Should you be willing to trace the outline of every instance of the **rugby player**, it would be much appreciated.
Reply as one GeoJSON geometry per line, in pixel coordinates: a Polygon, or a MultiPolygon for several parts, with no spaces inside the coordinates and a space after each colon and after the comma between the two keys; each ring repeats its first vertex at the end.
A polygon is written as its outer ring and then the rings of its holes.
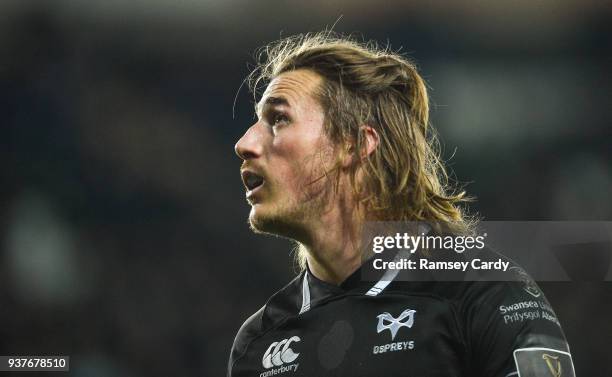
{"type": "Polygon", "coordinates": [[[317,376],[476,376],[489,377],[574,376],[570,352],[557,318],[537,285],[518,267],[516,281],[465,281],[452,283],[436,281],[398,281],[386,271],[377,282],[360,278],[365,259],[360,242],[365,221],[405,221],[446,222],[468,229],[470,220],[461,210],[466,194],[450,187],[428,119],[429,112],[427,88],[413,63],[397,54],[326,32],[286,38],[265,48],[251,81],[254,94],[262,83],[267,85],[256,107],[257,121],[245,132],[234,148],[243,161],[241,172],[251,210],[248,218],[253,231],[294,239],[302,272],[241,325],[229,357],[228,376],[317,376]]]}

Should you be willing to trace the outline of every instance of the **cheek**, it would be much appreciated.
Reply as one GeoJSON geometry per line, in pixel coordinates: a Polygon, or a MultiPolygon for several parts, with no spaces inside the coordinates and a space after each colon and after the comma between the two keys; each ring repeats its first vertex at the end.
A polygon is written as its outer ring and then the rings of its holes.
{"type": "Polygon", "coordinates": [[[333,149],[324,147],[317,145],[308,150],[303,150],[299,151],[298,158],[292,159],[290,163],[286,166],[287,170],[282,173],[283,184],[291,194],[302,196],[304,195],[309,196],[315,195],[326,187],[330,183],[327,176],[331,177],[331,172],[334,165],[334,158],[333,149]]]}
{"type": "Polygon", "coordinates": [[[307,192],[309,188],[325,181],[322,177],[332,168],[334,161],[334,149],[330,141],[321,134],[322,130],[320,124],[308,124],[312,128],[306,129],[297,125],[292,129],[288,129],[278,134],[272,142],[270,151],[276,163],[272,164],[274,174],[278,179],[279,186],[293,194],[303,192],[307,192]]]}
{"type": "Polygon", "coordinates": [[[272,181],[271,189],[275,192],[275,195],[291,195],[301,183],[300,184],[301,169],[298,163],[297,154],[294,147],[282,145],[278,145],[271,151],[270,158],[268,162],[269,173],[269,177],[272,181]]]}
{"type": "Polygon", "coordinates": [[[274,181],[272,187],[275,196],[289,198],[299,199],[304,191],[312,180],[313,173],[312,170],[312,157],[307,156],[306,154],[294,147],[289,147],[278,152],[280,153],[274,157],[276,161],[270,164],[272,176],[274,181]]]}
{"type": "Polygon", "coordinates": [[[300,135],[288,135],[275,139],[272,150],[276,161],[274,169],[278,176],[283,182],[288,183],[296,181],[299,177],[304,175],[306,168],[313,159],[313,155],[314,147],[313,143],[295,136],[300,135]]]}

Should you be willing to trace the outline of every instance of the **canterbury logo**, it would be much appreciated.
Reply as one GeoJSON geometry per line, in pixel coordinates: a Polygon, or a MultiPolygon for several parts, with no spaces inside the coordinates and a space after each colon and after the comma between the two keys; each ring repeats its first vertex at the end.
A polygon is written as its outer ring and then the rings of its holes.
{"type": "Polygon", "coordinates": [[[279,342],[273,342],[269,347],[265,353],[262,359],[262,363],[265,368],[271,368],[275,366],[280,366],[286,363],[290,363],[297,359],[300,353],[295,353],[290,347],[291,342],[298,342],[301,340],[298,336],[294,336],[288,339],[285,339],[279,342]]]}
{"type": "Polygon", "coordinates": [[[393,341],[395,337],[400,328],[403,327],[411,328],[414,323],[414,316],[417,310],[407,309],[401,313],[397,319],[387,312],[381,314],[377,316],[379,320],[377,327],[377,332],[379,333],[386,329],[388,329],[391,333],[392,339],[393,341]]]}
{"type": "Polygon", "coordinates": [[[561,377],[562,370],[561,367],[561,363],[558,359],[560,358],[547,354],[543,354],[542,357],[545,361],[549,369],[549,370],[554,377],[561,377]]]}

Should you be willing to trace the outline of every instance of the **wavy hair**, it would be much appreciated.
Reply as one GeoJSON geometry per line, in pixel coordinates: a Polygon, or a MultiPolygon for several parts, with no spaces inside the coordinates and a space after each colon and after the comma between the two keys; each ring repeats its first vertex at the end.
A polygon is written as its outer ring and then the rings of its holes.
{"type": "MultiPolygon", "coordinates": [[[[467,230],[471,221],[461,208],[461,203],[470,200],[464,190],[458,190],[451,184],[439,151],[439,144],[435,131],[429,123],[429,102],[426,84],[411,61],[387,48],[383,49],[372,43],[360,43],[353,39],[327,32],[294,36],[280,40],[262,48],[257,55],[257,65],[248,78],[251,91],[256,96],[260,88],[282,73],[300,69],[307,69],[320,75],[324,80],[314,95],[321,105],[325,114],[325,131],[333,142],[352,146],[355,161],[363,161],[350,171],[350,180],[354,194],[365,207],[368,220],[383,221],[420,221],[454,223],[454,229],[467,230]],[[373,127],[379,135],[379,145],[369,157],[362,160],[359,155],[366,141],[362,125],[373,127]],[[356,180],[357,170],[362,170],[362,179],[356,180]]],[[[298,247],[297,260],[301,268],[305,268],[305,253],[298,247]]]]}

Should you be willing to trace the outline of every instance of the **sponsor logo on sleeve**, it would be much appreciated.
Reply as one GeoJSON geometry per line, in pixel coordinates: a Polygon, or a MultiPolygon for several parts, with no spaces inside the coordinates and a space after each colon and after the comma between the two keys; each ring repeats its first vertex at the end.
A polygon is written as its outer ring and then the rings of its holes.
{"type": "Polygon", "coordinates": [[[270,370],[260,373],[260,377],[267,377],[291,371],[292,372],[298,371],[297,370],[299,363],[292,363],[298,358],[299,353],[294,352],[290,346],[293,343],[298,343],[301,339],[297,336],[293,336],[287,339],[284,339],[278,342],[274,342],[269,346],[262,359],[262,363],[263,367],[270,370]]]}
{"type": "Polygon", "coordinates": [[[513,354],[517,370],[518,377],[540,377],[544,376],[553,377],[575,377],[575,374],[571,354],[567,352],[548,348],[525,348],[515,350],[513,354]]]}
{"type": "Polygon", "coordinates": [[[551,373],[554,377],[561,377],[562,371],[562,365],[560,359],[559,361],[559,356],[555,356],[547,354],[542,354],[542,358],[546,363],[551,373]]]}
{"type": "Polygon", "coordinates": [[[520,301],[505,305],[503,304],[499,306],[499,313],[506,325],[542,319],[549,321],[559,326],[560,326],[559,322],[551,306],[545,300],[528,300],[524,301],[520,301]]]}

